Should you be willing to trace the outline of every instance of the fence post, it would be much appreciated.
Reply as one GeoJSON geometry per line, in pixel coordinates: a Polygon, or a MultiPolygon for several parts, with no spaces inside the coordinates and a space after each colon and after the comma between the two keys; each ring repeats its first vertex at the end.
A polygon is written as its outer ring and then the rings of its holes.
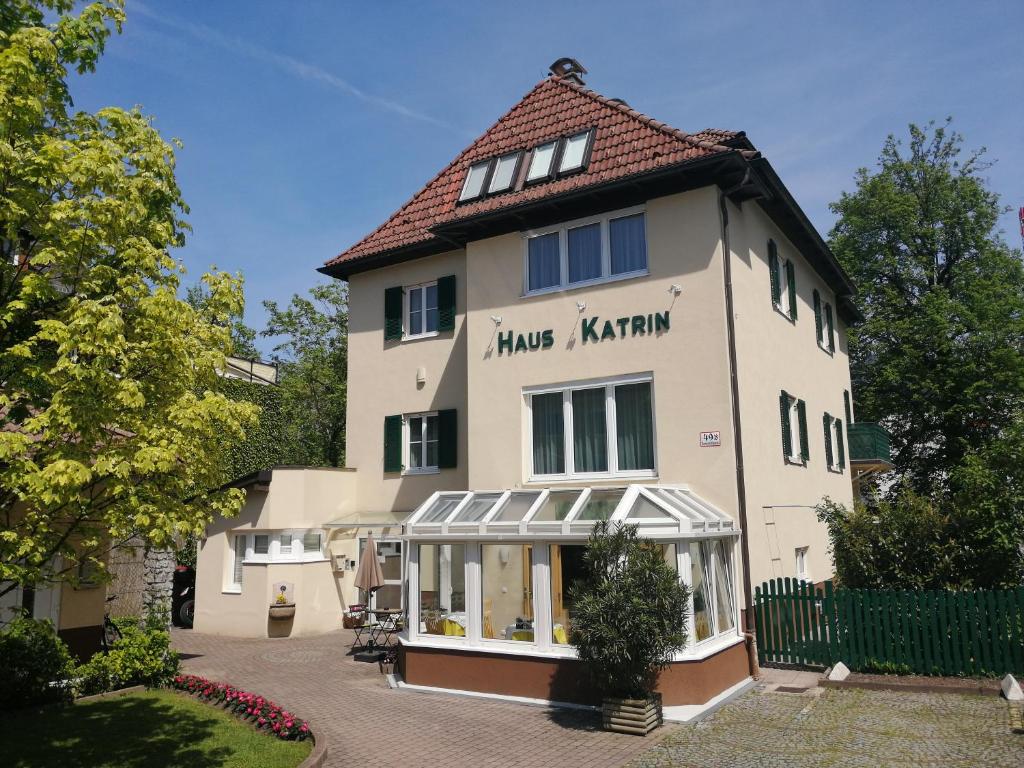
{"type": "Polygon", "coordinates": [[[828,651],[828,661],[830,665],[840,660],[842,647],[838,631],[838,618],[835,614],[836,609],[833,583],[830,579],[824,583],[824,597],[822,603],[822,610],[825,623],[826,639],[828,651]]]}
{"type": "Polygon", "coordinates": [[[756,641],[759,666],[763,666],[765,662],[767,650],[765,646],[766,642],[766,634],[764,630],[764,623],[763,616],[764,606],[761,587],[755,587],[754,594],[755,629],[757,637],[756,641]]]}

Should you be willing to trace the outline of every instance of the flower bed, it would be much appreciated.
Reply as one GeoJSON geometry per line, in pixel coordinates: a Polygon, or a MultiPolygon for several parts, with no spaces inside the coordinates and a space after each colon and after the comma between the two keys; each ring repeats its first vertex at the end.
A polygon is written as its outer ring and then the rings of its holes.
{"type": "Polygon", "coordinates": [[[241,718],[250,722],[258,729],[266,730],[280,739],[301,741],[311,737],[312,733],[307,723],[264,697],[239,689],[227,684],[215,682],[195,675],[179,675],[174,677],[171,683],[171,688],[191,694],[202,700],[222,706],[241,718]]]}

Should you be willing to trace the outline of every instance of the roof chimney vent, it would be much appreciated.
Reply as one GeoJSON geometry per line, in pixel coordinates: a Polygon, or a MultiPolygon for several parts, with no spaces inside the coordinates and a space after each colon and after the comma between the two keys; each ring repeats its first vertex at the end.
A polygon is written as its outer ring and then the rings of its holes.
{"type": "Polygon", "coordinates": [[[550,67],[550,72],[552,76],[570,81],[580,85],[585,85],[581,75],[587,74],[587,70],[575,59],[567,57],[563,57],[555,61],[550,67]]]}

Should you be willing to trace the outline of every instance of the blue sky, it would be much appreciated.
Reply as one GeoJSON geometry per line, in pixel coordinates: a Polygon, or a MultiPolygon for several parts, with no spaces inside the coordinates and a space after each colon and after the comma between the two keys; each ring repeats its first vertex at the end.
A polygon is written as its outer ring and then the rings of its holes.
{"type": "MultiPolygon", "coordinates": [[[[245,274],[249,324],[263,328],[262,299],[284,301],[324,279],[314,269],[377,226],[538,81],[557,57],[571,55],[587,66],[589,87],[687,131],[716,127],[747,131],[824,235],[834,221],[827,204],[852,187],[854,169],[874,163],[886,134],[904,134],[907,123],[953,116],[969,147],[985,146],[996,163],[987,173],[992,186],[1014,210],[1024,204],[1024,54],[1021,49],[1024,2],[734,2],[723,4],[679,2],[380,2],[128,0],[125,33],[112,39],[96,73],[74,81],[73,94],[80,109],[141,105],[165,136],[183,140],[177,169],[194,230],[181,253],[193,281],[210,264],[245,274]]],[[[1014,247],[1021,245],[1015,213],[1002,219],[1004,235],[1014,247]]]]}

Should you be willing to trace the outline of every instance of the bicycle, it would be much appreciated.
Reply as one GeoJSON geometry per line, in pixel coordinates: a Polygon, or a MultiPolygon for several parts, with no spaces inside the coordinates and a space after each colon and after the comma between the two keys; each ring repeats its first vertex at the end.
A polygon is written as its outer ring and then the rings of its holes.
{"type": "Polygon", "coordinates": [[[116,595],[110,595],[106,597],[107,608],[105,611],[103,623],[101,630],[101,649],[104,654],[107,654],[121,638],[122,634],[110,617],[109,604],[118,597],[116,595]]]}

